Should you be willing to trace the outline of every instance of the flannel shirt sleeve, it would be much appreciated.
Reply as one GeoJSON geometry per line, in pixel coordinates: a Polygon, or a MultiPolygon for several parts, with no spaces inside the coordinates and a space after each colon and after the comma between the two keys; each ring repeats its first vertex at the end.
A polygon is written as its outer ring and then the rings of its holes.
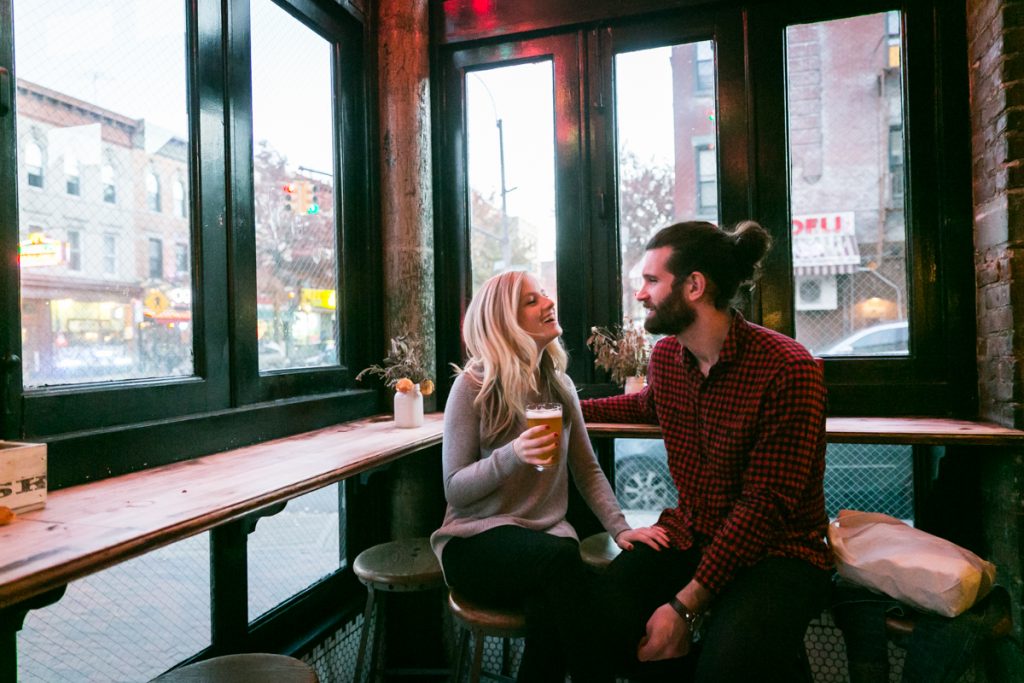
{"type": "Polygon", "coordinates": [[[654,389],[652,384],[648,384],[638,393],[618,395],[603,398],[582,400],[581,407],[583,418],[587,422],[632,423],[658,424],[657,416],[654,407],[654,389]]]}
{"type": "Polygon", "coordinates": [[[719,593],[731,580],[739,567],[748,566],[764,557],[766,545],[799,503],[800,497],[823,456],[825,425],[826,393],[822,375],[812,358],[785,365],[762,397],[758,436],[743,475],[741,492],[731,512],[704,552],[694,578],[713,593],[719,593]]]}

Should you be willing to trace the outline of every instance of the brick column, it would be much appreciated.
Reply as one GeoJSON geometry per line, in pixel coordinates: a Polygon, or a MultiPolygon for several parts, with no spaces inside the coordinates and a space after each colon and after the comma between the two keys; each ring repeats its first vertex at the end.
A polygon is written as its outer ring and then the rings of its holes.
{"type": "Polygon", "coordinates": [[[388,337],[407,333],[425,340],[428,363],[433,364],[435,354],[432,184],[430,95],[429,90],[429,29],[427,0],[379,0],[378,5],[378,31],[381,177],[381,214],[384,250],[385,330],[388,337]]]}
{"type": "MultiPolygon", "coordinates": [[[[979,417],[1014,427],[1024,427],[1022,367],[1024,340],[1024,173],[1021,167],[1024,151],[1024,0],[967,0],[968,56],[970,68],[974,221],[978,330],[979,417]]],[[[1000,453],[982,453],[978,459],[984,499],[984,529],[989,558],[999,566],[999,581],[1010,589],[1016,609],[1014,620],[1018,638],[1024,613],[1021,608],[1024,543],[1024,500],[1020,488],[1024,477],[1024,460],[1020,451],[1010,450],[1000,453]]]]}

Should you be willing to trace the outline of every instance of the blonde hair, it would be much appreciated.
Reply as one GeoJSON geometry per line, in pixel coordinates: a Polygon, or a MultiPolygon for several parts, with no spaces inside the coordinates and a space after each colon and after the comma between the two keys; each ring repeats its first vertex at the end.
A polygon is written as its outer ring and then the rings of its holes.
{"type": "Polygon", "coordinates": [[[469,356],[463,372],[479,385],[480,389],[474,403],[481,415],[482,432],[485,443],[492,443],[512,430],[524,417],[527,398],[531,393],[547,394],[567,406],[573,400],[563,380],[568,362],[568,357],[558,338],[539,351],[536,342],[518,323],[518,310],[522,287],[529,273],[521,271],[510,271],[492,277],[483,284],[470,303],[463,324],[463,337],[469,356]]]}

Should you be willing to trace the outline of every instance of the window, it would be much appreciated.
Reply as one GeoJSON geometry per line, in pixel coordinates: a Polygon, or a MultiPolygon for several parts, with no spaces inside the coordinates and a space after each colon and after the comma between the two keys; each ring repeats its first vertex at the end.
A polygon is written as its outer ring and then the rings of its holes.
{"type": "Polygon", "coordinates": [[[902,208],[904,195],[904,142],[902,125],[895,125],[889,127],[888,145],[890,201],[890,205],[894,208],[902,208]]]}
{"type": "MultiPolygon", "coordinates": [[[[816,354],[840,355],[847,347],[853,355],[858,350],[839,341],[859,331],[890,323],[901,326],[903,343],[907,341],[907,233],[901,207],[903,180],[902,90],[898,67],[881,71],[876,46],[885,43],[891,12],[791,26],[786,31],[788,89],[790,181],[794,275],[805,285],[822,286],[830,295],[813,301],[802,289],[796,289],[796,338],[816,354]],[[842,60],[825,60],[825,51],[838,44],[846,45],[842,60]],[[876,121],[896,119],[895,123],[878,130],[876,121]],[[877,196],[887,184],[891,189],[889,196],[877,196]],[[887,213],[877,210],[883,204],[892,208],[887,213]],[[820,87],[806,88],[808,82],[821,83],[820,87]]],[[[896,344],[875,345],[870,354],[907,355],[908,346],[896,344]]]]}
{"type": "Polygon", "coordinates": [[[109,233],[103,234],[103,272],[107,275],[116,275],[117,271],[117,239],[116,235],[109,233]]]}
{"type": "Polygon", "coordinates": [[[117,190],[113,166],[109,164],[105,164],[101,170],[102,196],[104,202],[112,204],[116,203],[117,199],[117,190]]]}
{"type": "Polygon", "coordinates": [[[177,243],[175,246],[175,258],[176,274],[187,276],[190,270],[189,261],[190,252],[187,244],[177,243]]]}
{"type": "Polygon", "coordinates": [[[163,243],[161,239],[153,238],[148,239],[148,277],[151,279],[163,279],[163,243]]]}
{"type": "Polygon", "coordinates": [[[699,91],[709,91],[714,89],[714,43],[711,41],[701,41],[694,44],[692,48],[695,53],[695,89],[699,91]]]}
{"type": "Polygon", "coordinates": [[[79,160],[76,153],[70,149],[65,151],[64,160],[64,170],[66,182],[66,191],[68,195],[77,196],[81,195],[81,173],[79,160]]]}
{"type": "Polygon", "coordinates": [[[29,139],[25,146],[25,154],[24,165],[28,186],[36,188],[43,188],[44,172],[43,150],[39,143],[29,139]]]}
{"type": "Polygon", "coordinates": [[[253,158],[256,243],[256,326],[247,333],[258,342],[260,372],[337,365],[340,324],[337,315],[338,227],[334,210],[335,169],[337,162],[334,145],[322,144],[333,139],[330,44],[269,0],[252,1],[252,73],[254,154],[253,158]],[[298,205],[282,211],[282,186],[295,184],[299,189],[298,205]],[[301,139],[293,133],[300,129],[305,132],[301,139]]]}
{"type": "Polygon", "coordinates": [[[701,145],[696,148],[697,176],[698,215],[711,217],[713,221],[716,217],[718,204],[717,193],[717,156],[713,145],[701,145]]]}
{"type": "MultiPolygon", "coordinates": [[[[579,29],[601,14],[566,8],[543,17],[529,6],[495,11],[493,26],[468,11],[446,9],[441,48],[442,107],[441,169],[453,177],[437,179],[446,230],[438,237],[451,264],[438,260],[439,282],[451,282],[451,291],[439,292],[438,334],[455,329],[476,273],[475,243],[488,239],[479,229],[468,187],[478,186],[478,175],[490,169],[493,216],[500,220],[501,199],[530,202],[517,179],[500,184],[500,161],[476,162],[473,148],[489,136],[491,149],[499,150],[497,118],[501,120],[508,156],[511,121],[538,100],[497,81],[497,75],[551,59],[555,97],[554,112],[555,208],[555,257],[559,294],[564,342],[574,352],[570,371],[578,385],[607,380],[593,369],[585,344],[588,328],[645,315],[634,300],[636,267],[647,239],[659,227],[677,220],[706,219],[731,227],[751,217],[771,230],[774,243],[756,288],[743,288],[737,304],[748,318],[796,338],[815,353],[828,353],[831,408],[838,412],[946,412],[971,400],[972,380],[955,368],[974,367],[969,335],[973,318],[950,303],[973,298],[972,284],[958,275],[971,269],[970,254],[970,236],[940,228],[952,220],[969,222],[969,164],[955,164],[953,182],[937,155],[967,154],[968,127],[954,89],[934,88],[935,58],[959,78],[961,66],[935,45],[941,31],[933,11],[915,6],[788,4],[774,0],[741,10],[716,1],[713,14],[684,9],[670,15],[602,17],[600,29],[579,29]],[[899,328],[890,343],[849,346],[852,335],[888,324],[899,328]],[[545,20],[545,37],[506,33],[512,16],[523,25],[545,20]],[[488,93],[474,81],[493,72],[488,93]],[[939,283],[947,283],[957,294],[946,300],[939,283]],[[582,75],[568,64],[588,65],[582,75]]],[[[437,342],[450,361],[460,361],[458,338],[437,342]]]]}
{"type": "Polygon", "coordinates": [[[172,188],[172,201],[175,214],[177,217],[184,218],[188,216],[187,199],[187,195],[184,181],[178,177],[174,182],[172,188]]]}
{"type": "Polygon", "coordinates": [[[81,233],[76,230],[69,230],[67,233],[67,265],[69,270],[78,271],[82,271],[82,254],[81,233]]]}
{"type": "Polygon", "coordinates": [[[155,170],[150,169],[147,173],[145,178],[146,202],[147,208],[151,211],[160,213],[162,204],[161,189],[161,182],[155,170]]]}
{"type": "Polygon", "coordinates": [[[468,125],[467,147],[469,198],[471,225],[471,258],[474,290],[495,274],[511,269],[530,270],[550,296],[557,297],[557,284],[555,250],[553,72],[551,60],[530,63],[468,71],[465,79],[468,125]],[[530,107],[519,106],[524,101],[532,102],[530,107]]]}
{"type": "Polygon", "coordinates": [[[717,160],[713,144],[716,132],[715,118],[706,114],[714,108],[713,71],[708,91],[702,84],[692,89],[687,83],[694,73],[700,74],[703,67],[694,68],[694,60],[711,53],[710,40],[619,53],[615,55],[615,63],[619,227],[622,269],[622,308],[624,316],[638,322],[643,320],[646,312],[633,295],[640,285],[639,269],[646,243],[657,229],[671,223],[700,216],[717,221],[717,160]]]}

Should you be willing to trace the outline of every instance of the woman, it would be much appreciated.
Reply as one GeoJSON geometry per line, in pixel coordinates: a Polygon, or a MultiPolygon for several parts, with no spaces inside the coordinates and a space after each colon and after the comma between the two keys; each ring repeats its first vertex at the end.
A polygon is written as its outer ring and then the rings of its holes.
{"type": "Polygon", "coordinates": [[[449,585],[469,598],[494,605],[524,606],[527,620],[526,647],[517,679],[523,682],[564,681],[567,667],[576,682],[612,679],[608,671],[600,669],[585,639],[595,623],[588,592],[590,576],[580,557],[576,532],[566,520],[569,471],[584,499],[620,547],[632,550],[632,542],[643,542],[657,549],[668,542],[661,528],[630,529],[595,458],[583,422],[574,385],[566,374],[567,357],[558,339],[561,333],[552,301],[530,274],[510,271],[488,279],[468,306],[462,333],[470,358],[455,382],[446,404],[443,449],[444,487],[448,505],[444,523],[431,539],[449,585]],[[525,404],[535,402],[560,402],[563,412],[560,434],[543,426],[525,429],[525,404]],[[550,448],[556,444],[561,455],[542,471],[535,466],[549,464],[550,448]]]}

